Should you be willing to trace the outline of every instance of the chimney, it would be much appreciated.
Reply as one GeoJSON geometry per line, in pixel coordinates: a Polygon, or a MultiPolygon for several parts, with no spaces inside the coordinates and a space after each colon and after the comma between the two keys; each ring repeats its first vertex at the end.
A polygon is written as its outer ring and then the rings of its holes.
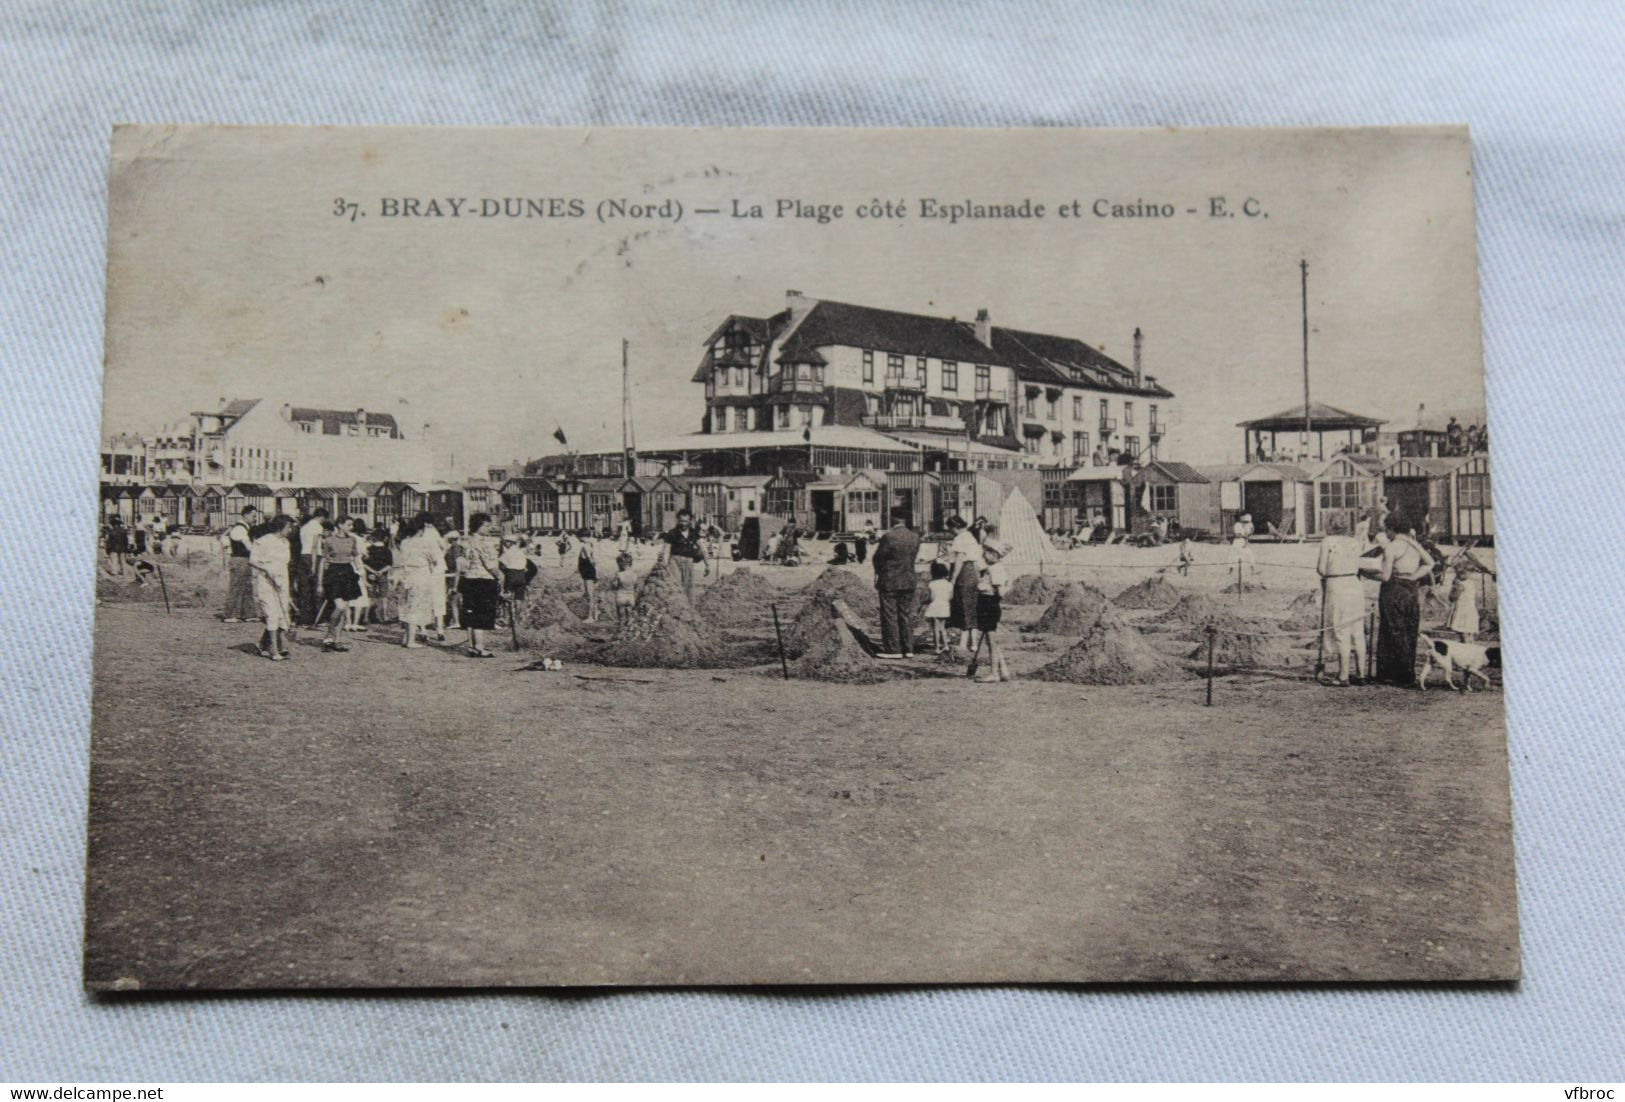
{"type": "Polygon", "coordinates": [[[804,320],[807,314],[816,304],[816,300],[806,296],[801,291],[792,289],[786,291],[786,306],[790,316],[785,332],[792,330],[804,320]]]}
{"type": "Polygon", "coordinates": [[[992,348],[991,325],[989,312],[985,307],[977,311],[974,326],[975,336],[978,342],[989,348],[992,348]]]}
{"type": "Polygon", "coordinates": [[[1133,336],[1132,361],[1132,371],[1134,384],[1138,387],[1143,385],[1142,355],[1143,335],[1140,328],[1136,327],[1133,336]]]}
{"type": "Polygon", "coordinates": [[[284,403],[281,408],[281,414],[283,421],[292,422],[292,408],[290,403],[284,403]]]}
{"type": "Polygon", "coordinates": [[[358,407],[355,412],[355,419],[359,426],[365,428],[367,421],[366,409],[358,407]]]}

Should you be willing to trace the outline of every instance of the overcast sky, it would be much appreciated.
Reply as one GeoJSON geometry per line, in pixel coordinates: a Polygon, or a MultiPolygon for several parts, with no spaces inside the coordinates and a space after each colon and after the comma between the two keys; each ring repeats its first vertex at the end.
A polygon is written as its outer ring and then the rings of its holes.
{"type": "Polygon", "coordinates": [[[1239,459],[1241,421],[1301,402],[1300,256],[1310,261],[1311,377],[1314,398],[1409,426],[1421,402],[1435,409],[1483,406],[1466,140],[1444,132],[1149,132],[318,130],[241,130],[121,134],[112,190],[106,428],[146,430],[231,396],[393,412],[410,433],[426,422],[465,474],[493,461],[549,452],[556,424],[583,450],[619,446],[620,339],[631,340],[635,417],[640,436],[697,431],[704,403],[691,378],[707,333],[729,312],[766,316],[782,307],[785,292],[967,319],[985,306],[997,324],[1080,337],[1126,363],[1134,327],[1145,330],[1145,369],[1178,395],[1166,456],[1204,463],[1239,459]],[[919,199],[1045,202],[1044,220],[947,223],[919,218],[919,199]],[[846,206],[841,220],[750,219],[694,214],[695,207],[729,208],[734,197],[772,212],[779,197],[846,206]],[[474,218],[482,197],[582,198],[586,218],[474,218]],[[600,198],[682,202],[683,220],[601,224],[592,216],[600,198]],[[384,218],[385,198],[466,198],[461,218],[384,218]],[[1174,219],[1093,217],[1096,201],[1173,203],[1174,219]],[[907,200],[904,219],[858,219],[854,207],[874,199],[907,200]],[[357,200],[363,217],[333,216],[335,198],[357,200]],[[1237,217],[1209,218],[1209,198],[1221,194],[1237,217]],[[1055,207],[1079,199],[1085,218],[1059,219],[1055,207]],[[1239,213],[1249,195],[1268,218],[1239,213]]]}

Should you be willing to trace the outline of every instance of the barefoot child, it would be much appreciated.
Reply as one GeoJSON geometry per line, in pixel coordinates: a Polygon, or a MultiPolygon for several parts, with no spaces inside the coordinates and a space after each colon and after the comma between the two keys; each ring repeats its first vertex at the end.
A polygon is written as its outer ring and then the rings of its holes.
{"type": "Polygon", "coordinates": [[[946,624],[951,612],[953,586],[950,577],[951,571],[946,561],[939,559],[931,564],[931,579],[928,586],[929,600],[925,614],[931,629],[933,651],[942,652],[947,648],[946,624]]]}
{"type": "Polygon", "coordinates": [[[617,571],[612,582],[615,588],[614,603],[617,624],[624,624],[631,619],[636,600],[637,579],[633,571],[633,557],[630,552],[622,550],[616,557],[617,571]]]}
{"type": "Polygon", "coordinates": [[[354,531],[348,524],[329,525],[317,544],[318,556],[316,560],[316,583],[322,594],[323,601],[331,610],[323,645],[325,652],[345,652],[350,648],[338,640],[338,631],[349,626],[352,605],[362,598],[362,549],[354,531]]]}
{"type": "Polygon", "coordinates": [[[1191,539],[1187,536],[1181,540],[1178,556],[1178,573],[1182,576],[1188,576],[1190,567],[1194,561],[1194,554],[1191,539]]]}
{"type": "Polygon", "coordinates": [[[1001,560],[1008,551],[1008,546],[996,537],[989,537],[982,545],[983,564],[978,571],[976,626],[986,642],[988,650],[988,673],[976,678],[977,682],[988,683],[1010,680],[1008,669],[996,632],[1002,615],[1002,593],[1008,586],[1008,572],[1001,560]]]}

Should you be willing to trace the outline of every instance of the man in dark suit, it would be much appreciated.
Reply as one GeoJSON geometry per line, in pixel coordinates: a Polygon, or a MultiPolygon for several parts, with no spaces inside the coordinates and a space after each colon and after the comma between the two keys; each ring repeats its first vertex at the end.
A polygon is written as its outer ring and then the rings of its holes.
{"type": "Polygon", "coordinates": [[[905,509],[894,509],[891,515],[892,527],[881,536],[873,557],[881,623],[882,649],[879,656],[883,658],[911,657],[913,616],[918,600],[915,568],[921,537],[909,527],[909,512],[905,509]]]}

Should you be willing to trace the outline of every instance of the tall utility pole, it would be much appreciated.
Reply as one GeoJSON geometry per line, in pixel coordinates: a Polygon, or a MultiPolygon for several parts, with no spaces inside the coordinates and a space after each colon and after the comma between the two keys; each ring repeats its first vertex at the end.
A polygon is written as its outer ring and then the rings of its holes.
{"type": "Polygon", "coordinates": [[[635,475],[636,453],[631,404],[629,358],[629,341],[623,338],[622,344],[623,388],[623,441],[624,475],[629,478],[635,475]]]}
{"type": "Polygon", "coordinates": [[[1307,310],[1307,259],[1300,259],[1302,298],[1303,381],[1304,411],[1304,447],[1308,448],[1308,438],[1312,430],[1312,421],[1310,400],[1309,353],[1309,326],[1307,310]]]}

